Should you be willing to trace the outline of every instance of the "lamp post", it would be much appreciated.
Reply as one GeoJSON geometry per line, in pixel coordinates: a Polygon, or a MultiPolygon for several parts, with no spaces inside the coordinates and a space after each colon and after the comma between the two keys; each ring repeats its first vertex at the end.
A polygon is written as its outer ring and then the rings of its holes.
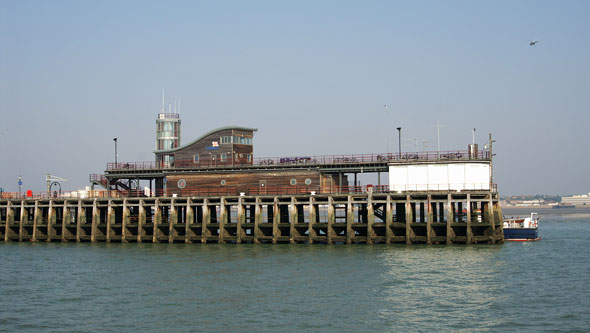
{"type": "Polygon", "coordinates": [[[19,197],[21,196],[22,190],[21,191],[22,183],[22,178],[19,174],[18,187],[19,185],[19,197]]]}
{"type": "Polygon", "coordinates": [[[112,140],[114,141],[115,151],[115,168],[117,168],[117,139],[116,137],[112,140]]]}
{"type": "Polygon", "coordinates": [[[398,133],[399,152],[399,158],[401,161],[401,131],[402,127],[397,127],[398,133]]]}

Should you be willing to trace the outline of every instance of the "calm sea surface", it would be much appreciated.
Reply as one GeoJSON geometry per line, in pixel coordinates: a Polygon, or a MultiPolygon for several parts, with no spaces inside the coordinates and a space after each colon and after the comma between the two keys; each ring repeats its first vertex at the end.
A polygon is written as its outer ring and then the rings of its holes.
{"type": "MultiPolygon", "coordinates": [[[[85,332],[168,331],[370,331],[534,331],[590,331],[590,210],[559,212],[543,211],[540,226],[541,242],[515,242],[502,245],[452,246],[280,245],[122,244],[0,243],[0,331],[85,332]]],[[[515,213],[505,209],[504,215],[518,215],[527,211],[519,210],[515,213]]]]}

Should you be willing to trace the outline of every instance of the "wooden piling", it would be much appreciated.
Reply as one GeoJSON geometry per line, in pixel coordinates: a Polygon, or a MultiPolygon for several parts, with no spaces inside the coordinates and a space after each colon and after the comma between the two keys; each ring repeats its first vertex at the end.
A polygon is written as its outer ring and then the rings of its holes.
{"type": "Polygon", "coordinates": [[[497,194],[483,191],[470,191],[460,193],[431,191],[416,193],[357,193],[353,194],[273,196],[121,198],[71,199],[27,199],[19,201],[0,200],[3,215],[0,224],[4,231],[0,241],[73,241],[107,242],[122,241],[184,243],[200,242],[225,243],[321,243],[325,244],[382,243],[429,244],[482,243],[491,244],[503,242],[502,218],[497,194]],[[15,223],[16,209],[20,209],[20,219],[15,223]],[[482,208],[482,219],[478,219],[477,208],[482,208]],[[466,218],[462,218],[462,208],[466,209],[466,218]]]}

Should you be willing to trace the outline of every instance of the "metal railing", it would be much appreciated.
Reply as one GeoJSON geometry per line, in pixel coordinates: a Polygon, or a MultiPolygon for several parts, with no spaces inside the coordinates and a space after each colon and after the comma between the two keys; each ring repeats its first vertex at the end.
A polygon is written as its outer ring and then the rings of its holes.
{"type": "MultiPolygon", "coordinates": [[[[283,195],[345,194],[380,193],[397,193],[418,191],[423,192],[435,192],[488,191],[491,184],[468,184],[464,189],[453,186],[457,184],[423,185],[412,185],[395,186],[383,185],[343,186],[287,186],[263,187],[259,186],[247,187],[234,187],[228,186],[206,187],[189,188],[174,190],[168,189],[152,191],[148,190],[90,190],[68,191],[59,193],[35,192],[28,191],[24,193],[14,192],[0,192],[0,199],[12,200],[17,199],[23,200],[30,199],[50,199],[54,198],[71,199],[107,198],[126,197],[159,197],[212,196],[234,196],[283,195]]],[[[497,192],[497,184],[492,184],[492,190],[497,192]]]]}
{"type": "Polygon", "coordinates": [[[432,161],[483,160],[489,160],[489,151],[485,150],[480,150],[474,155],[470,155],[468,150],[461,151],[461,150],[456,151],[423,152],[405,153],[360,154],[344,155],[299,156],[281,157],[272,157],[254,158],[252,162],[242,162],[232,161],[230,157],[227,161],[221,161],[217,159],[196,162],[192,159],[186,160],[177,160],[173,162],[157,162],[153,161],[131,162],[107,163],[107,170],[139,170],[162,169],[189,168],[206,168],[229,167],[254,166],[272,166],[276,165],[280,166],[313,165],[348,165],[357,164],[376,163],[432,161]]]}

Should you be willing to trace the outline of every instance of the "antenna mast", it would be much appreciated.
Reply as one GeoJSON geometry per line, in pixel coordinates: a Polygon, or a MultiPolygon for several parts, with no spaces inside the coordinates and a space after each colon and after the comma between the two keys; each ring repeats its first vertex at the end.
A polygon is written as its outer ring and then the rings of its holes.
{"type": "Polygon", "coordinates": [[[162,88],[162,102],[161,113],[165,113],[165,97],[164,88],[162,88]]]}
{"type": "Polygon", "coordinates": [[[437,122],[435,126],[433,126],[437,128],[437,152],[440,152],[440,127],[443,126],[444,128],[444,125],[441,125],[439,121],[437,119],[437,122]]]}

